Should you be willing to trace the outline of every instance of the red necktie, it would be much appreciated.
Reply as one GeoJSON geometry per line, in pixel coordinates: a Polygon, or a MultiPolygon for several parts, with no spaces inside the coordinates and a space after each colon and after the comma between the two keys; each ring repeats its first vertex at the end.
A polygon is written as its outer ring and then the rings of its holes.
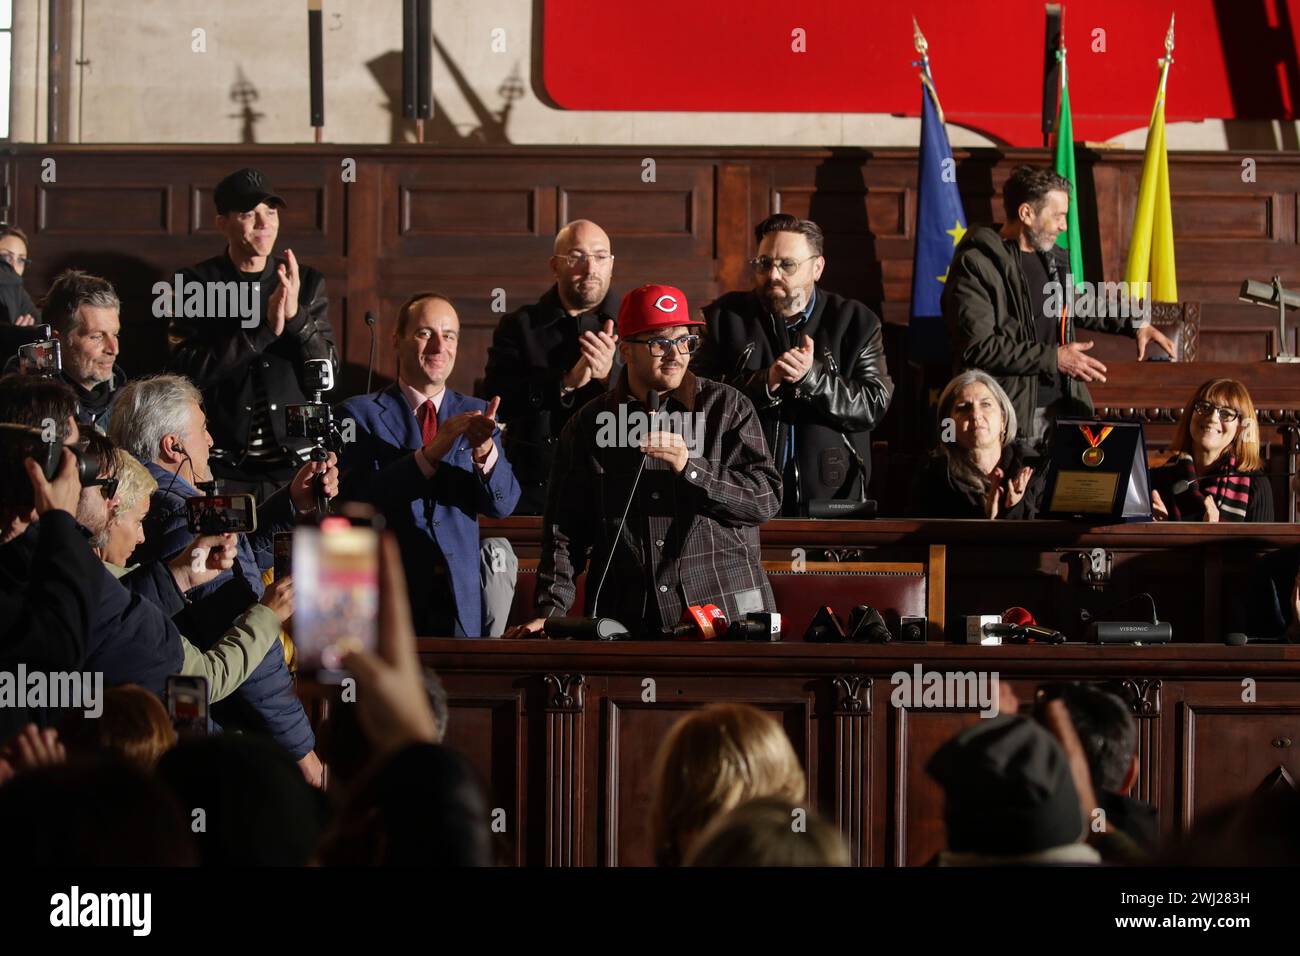
{"type": "Polygon", "coordinates": [[[417,410],[417,418],[420,424],[423,445],[427,446],[432,440],[436,434],[438,425],[436,416],[437,412],[432,399],[428,399],[417,410]]]}

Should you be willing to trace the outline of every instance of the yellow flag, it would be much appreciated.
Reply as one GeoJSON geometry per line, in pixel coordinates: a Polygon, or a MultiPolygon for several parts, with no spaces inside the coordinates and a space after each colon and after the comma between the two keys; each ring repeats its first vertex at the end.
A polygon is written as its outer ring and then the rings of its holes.
{"type": "Polygon", "coordinates": [[[1150,281],[1152,301],[1178,302],[1170,191],[1165,133],[1165,78],[1163,74],[1149,128],[1140,186],[1124,280],[1130,284],[1130,294],[1142,295],[1142,284],[1150,281]]]}

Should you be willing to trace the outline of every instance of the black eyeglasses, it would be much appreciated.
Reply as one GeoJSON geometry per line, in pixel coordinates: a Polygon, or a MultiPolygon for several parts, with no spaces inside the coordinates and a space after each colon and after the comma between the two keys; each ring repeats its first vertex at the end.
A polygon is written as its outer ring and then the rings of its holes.
{"type": "Polygon", "coordinates": [[[99,487],[102,494],[105,500],[110,500],[116,496],[119,485],[119,480],[116,476],[109,478],[95,478],[84,483],[86,487],[99,487]]]}
{"type": "Polygon", "coordinates": [[[654,357],[662,357],[668,354],[675,347],[680,354],[692,354],[697,350],[700,344],[700,335],[691,334],[674,339],[661,338],[643,339],[626,339],[627,342],[637,344],[646,344],[650,350],[650,354],[654,357]]]}
{"type": "Polygon", "coordinates": [[[1238,411],[1229,407],[1219,406],[1203,400],[1193,402],[1192,408],[1195,413],[1207,418],[1211,417],[1216,410],[1222,423],[1229,424],[1237,421],[1241,416],[1238,411]]]}
{"type": "Polygon", "coordinates": [[[802,264],[817,258],[817,256],[812,256],[802,260],[798,260],[787,258],[777,260],[767,256],[761,256],[748,261],[751,269],[757,273],[764,274],[769,273],[775,264],[786,277],[793,276],[802,264]]]}
{"type": "Polygon", "coordinates": [[[24,256],[19,256],[7,250],[5,251],[0,251],[0,259],[4,260],[12,266],[20,266],[25,267],[33,261],[31,258],[24,256]]]}

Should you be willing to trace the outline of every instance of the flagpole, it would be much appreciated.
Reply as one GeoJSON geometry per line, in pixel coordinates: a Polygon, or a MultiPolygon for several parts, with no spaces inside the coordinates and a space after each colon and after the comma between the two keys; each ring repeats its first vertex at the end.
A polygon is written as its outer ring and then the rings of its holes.
{"type": "Polygon", "coordinates": [[[1162,67],[1161,77],[1158,92],[1157,102],[1163,101],[1166,92],[1167,80],[1170,65],[1173,63],[1174,35],[1174,28],[1175,14],[1171,12],[1171,18],[1164,43],[1165,51],[1165,56],[1157,61],[1162,67]]]}
{"type": "Polygon", "coordinates": [[[915,17],[913,15],[914,37],[914,46],[917,54],[922,58],[918,61],[914,61],[913,65],[920,67],[920,79],[928,90],[933,100],[938,118],[941,123],[946,122],[944,115],[931,74],[928,53],[928,43],[920,29],[915,17]]]}

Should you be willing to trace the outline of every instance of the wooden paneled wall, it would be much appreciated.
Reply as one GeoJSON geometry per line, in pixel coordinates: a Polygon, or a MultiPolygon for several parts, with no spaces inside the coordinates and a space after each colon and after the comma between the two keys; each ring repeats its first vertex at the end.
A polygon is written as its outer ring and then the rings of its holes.
{"type": "MultiPolygon", "coordinates": [[[[386,343],[398,304],[411,293],[432,286],[455,298],[465,328],[452,385],[466,391],[482,370],[498,312],[537,298],[549,285],[548,259],[554,232],[567,220],[584,216],[602,223],[614,239],[616,290],[655,280],[679,284],[696,307],[749,281],[745,261],[753,252],[752,227],[774,209],[813,217],[828,235],[826,286],[879,308],[890,327],[889,358],[906,404],[908,389],[899,329],[907,320],[916,200],[914,150],[521,147],[497,148],[331,147],[16,146],[2,160],[3,215],[33,235],[27,287],[39,295],[59,269],[74,265],[108,276],[125,299],[124,365],[135,374],[161,365],[166,322],[152,316],[152,284],[223,248],[212,224],[211,189],[222,175],[245,164],[262,168],[289,203],[279,241],[326,275],[341,351],[350,367],[345,389],[361,387],[369,346],[366,310],[378,315],[379,374],[392,374],[394,362],[386,343]]],[[[1235,300],[1241,279],[1278,275],[1300,286],[1300,155],[1221,153],[1170,154],[1181,299],[1203,301],[1200,361],[1257,362],[1277,346],[1274,313],[1235,300]],[[1253,181],[1243,181],[1246,159],[1253,161],[1253,181]]],[[[1080,154],[1087,274],[1117,280],[1123,271],[1142,158],[1136,151],[1105,151],[1080,154]]],[[[1046,162],[1044,151],[959,151],[958,176],[970,222],[1000,220],[1000,187],[1015,164],[1046,162]]],[[[881,435],[898,438],[898,425],[890,422],[881,435]]]]}

